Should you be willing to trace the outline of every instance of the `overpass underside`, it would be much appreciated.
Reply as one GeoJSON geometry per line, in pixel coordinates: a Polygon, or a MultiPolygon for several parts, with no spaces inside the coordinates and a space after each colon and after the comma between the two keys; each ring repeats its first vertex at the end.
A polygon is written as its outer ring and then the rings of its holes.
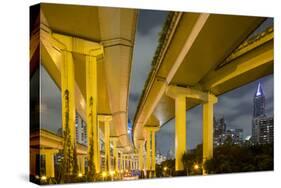
{"type": "Polygon", "coordinates": [[[59,150],[63,150],[65,156],[69,156],[74,157],[74,149],[70,149],[71,153],[62,147],[62,143],[69,143],[69,148],[74,148],[78,147],[76,141],[75,114],[78,113],[87,125],[87,146],[79,149],[79,155],[83,155],[83,161],[86,156],[89,163],[94,164],[96,173],[101,172],[101,151],[100,140],[103,140],[105,145],[105,158],[107,171],[113,170],[110,149],[113,145],[114,164],[114,168],[117,169],[117,160],[122,154],[133,153],[133,147],[130,141],[127,133],[128,113],[128,94],[135,34],[135,28],[137,17],[137,11],[133,9],[112,8],[68,5],[48,4],[43,4],[38,5],[40,10],[31,31],[30,44],[30,68],[31,77],[36,68],[44,67],[61,92],[61,102],[63,139],[59,138],[49,137],[42,139],[38,137],[38,146],[42,154],[48,156],[48,163],[46,172],[48,177],[54,177],[54,172],[52,156],[59,150]],[[45,145],[40,145],[42,140],[43,139],[45,145]],[[52,142],[56,140],[57,145],[52,142]],[[51,151],[46,154],[46,150],[51,151]]]}
{"type": "MultiPolygon", "coordinates": [[[[183,173],[184,167],[181,159],[186,150],[186,111],[198,105],[203,104],[203,161],[213,158],[213,106],[217,101],[219,96],[229,91],[244,85],[257,79],[273,73],[273,45],[274,33],[272,27],[250,38],[249,37],[263,22],[266,18],[260,17],[240,16],[209,14],[189,13],[173,13],[167,26],[156,56],[151,73],[146,83],[135,117],[133,130],[135,146],[141,154],[145,145],[151,147],[147,154],[152,160],[152,166],[154,166],[155,148],[155,132],[163,125],[171,119],[175,118],[175,156],[176,158],[175,167],[179,174],[183,173]]],[[[150,168],[150,162],[146,165],[150,168]]]]}

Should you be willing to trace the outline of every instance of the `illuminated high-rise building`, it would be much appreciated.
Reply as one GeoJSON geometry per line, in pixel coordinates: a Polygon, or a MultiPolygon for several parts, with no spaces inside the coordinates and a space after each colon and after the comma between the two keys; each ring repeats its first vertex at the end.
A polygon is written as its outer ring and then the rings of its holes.
{"type": "Polygon", "coordinates": [[[259,83],[256,91],[254,96],[253,103],[254,103],[253,110],[253,118],[255,118],[261,116],[265,116],[265,97],[261,84],[259,83]]]}
{"type": "Polygon", "coordinates": [[[253,112],[252,131],[252,141],[256,144],[261,144],[272,143],[273,141],[273,117],[266,117],[265,110],[265,97],[261,84],[259,83],[253,99],[254,104],[253,107],[253,112]]]}

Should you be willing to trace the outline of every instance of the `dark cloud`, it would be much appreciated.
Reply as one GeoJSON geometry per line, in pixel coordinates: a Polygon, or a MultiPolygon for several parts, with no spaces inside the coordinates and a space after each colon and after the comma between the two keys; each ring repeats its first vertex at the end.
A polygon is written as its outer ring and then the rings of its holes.
{"type": "Polygon", "coordinates": [[[140,96],[139,92],[138,94],[136,93],[131,93],[129,96],[129,100],[133,102],[139,101],[138,100],[140,96]]]}
{"type": "Polygon", "coordinates": [[[130,119],[134,119],[134,117],[138,103],[144,87],[144,84],[150,71],[152,59],[154,55],[158,42],[159,32],[161,31],[165,18],[166,12],[158,11],[145,10],[141,10],[139,14],[135,45],[134,49],[133,58],[132,73],[130,85],[129,108],[128,106],[129,111],[128,113],[130,119]]]}
{"type": "Polygon", "coordinates": [[[40,81],[41,87],[41,105],[40,109],[41,123],[40,121],[41,128],[46,129],[55,133],[56,133],[59,128],[61,128],[61,96],[60,91],[45,69],[41,64],[40,67],[40,71],[41,77],[40,81]]]}
{"type": "Polygon", "coordinates": [[[140,10],[139,15],[137,30],[140,35],[148,35],[150,34],[152,29],[156,27],[162,26],[162,25],[165,20],[168,13],[167,11],[149,10],[140,10]]]}

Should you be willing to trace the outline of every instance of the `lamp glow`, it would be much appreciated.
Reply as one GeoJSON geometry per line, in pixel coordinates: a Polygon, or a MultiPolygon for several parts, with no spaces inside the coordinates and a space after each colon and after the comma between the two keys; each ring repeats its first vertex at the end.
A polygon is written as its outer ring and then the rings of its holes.
{"type": "Polygon", "coordinates": [[[107,174],[104,170],[104,172],[102,172],[102,176],[105,177],[107,176],[107,174]]]}
{"type": "Polygon", "coordinates": [[[44,181],[48,178],[46,176],[42,176],[41,179],[42,180],[44,181]]]}

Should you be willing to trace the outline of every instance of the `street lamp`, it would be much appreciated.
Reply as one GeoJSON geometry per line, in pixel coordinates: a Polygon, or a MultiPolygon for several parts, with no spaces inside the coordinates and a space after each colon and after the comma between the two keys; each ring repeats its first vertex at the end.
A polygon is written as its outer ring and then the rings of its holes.
{"type": "Polygon", "coordinates": [[[102,172],[103,182],[104,180],[107,175],[108,174],[104,171],[102,172]]]}
{"type": "Polygon", "coordinates": [[[194,170],[198,170],[199,169],[199,165],[197,164],[194,165],[194,170]]]}
{"type": "Polygon", "coordinates": [[[42,176],[41,179],[42,181],[46,181],[47,179],[47,177],[46,176],[42,176]]]}
{"type": "MultiPolygon", "coordinates": [[[[164,174],[166,177],[168,168],[166,165],[163,169],[165,174],[164,174]]],[[[170,172],[169,175],[170,177],[170,172]]]]}

